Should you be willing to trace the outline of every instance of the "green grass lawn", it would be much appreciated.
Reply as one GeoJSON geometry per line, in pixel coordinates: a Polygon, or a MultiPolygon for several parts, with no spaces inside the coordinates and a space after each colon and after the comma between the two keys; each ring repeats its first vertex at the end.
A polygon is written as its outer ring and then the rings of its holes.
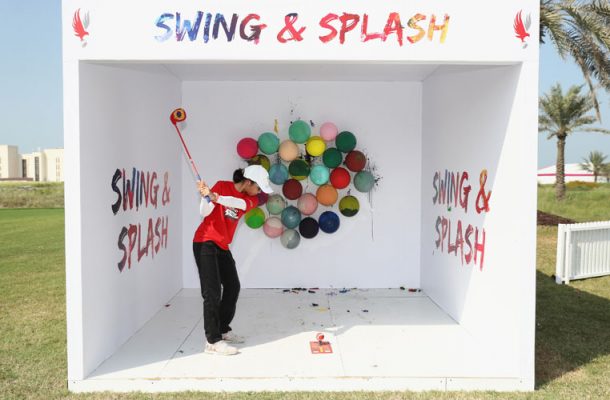
{"type": "MultiPolygon", "coordinates": [[[[66,355],[64,237],[63,209],[0,210],[0,300],[0,399],[109,399],[181,398],[192,399],[206,398],[221,399],[397,399],[409,398],[426,399],[479,399],[483,398],[514,399],[610,399],[610,277],[606,277],[573,282],[568,286],[555,284],[552,276],[555,266],[556,228],[538,227],[537,321],[536,326],[536,392],[530,393],[459,392],[387,393],[263,393],[213,394],[192,393],[170,394],[115,394],[107,393],[80,395],[70,394],[66,389],[66,355]]],[[[589,199],[584,211],[577,215],[559,214],[566,217],[581,220],[588,220],[590,215],[605,215],[610,220],[607,202],[589,199]]],[[[579,204],[581,193],[575,193],[573,201],[579,204]]],[[[546,212],[553,212],[554,208],[547,204],[546,212]]],[[[541,197],[547,194],[542,190],[541,197]]]]}
{"type": "Polygon", "coordinates": [[[593,188],[586,188],[567,190],[565,200],[559,203],[555,199],[555,190],[553,185],[545,185],[539,186],[538,193],[538,209],[542,211],[571,219],[580,222],[610,220],[610,184],[605,183],[593,188]]]}

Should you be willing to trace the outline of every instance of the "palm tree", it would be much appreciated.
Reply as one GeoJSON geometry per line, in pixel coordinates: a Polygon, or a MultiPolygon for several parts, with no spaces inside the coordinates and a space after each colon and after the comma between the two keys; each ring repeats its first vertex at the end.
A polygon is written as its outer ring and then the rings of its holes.
{"type": "Polygon", "coordinates": [[[597,181],[598,176],[603,175],[605,171],[606,165],[604,163],[607,156],[598,151],[592,151],[587,158],[583,158],[584,163],[579,164],[584,171],[592,172],[594,176],[594,182],[598,182],[597,181]]]}
{"type": "Polygon", "coordinates": [[[574,60],[581,70],[589,89],[598,120],[601,122],[601,117],[598,100],[595,94],[595,86],[593,81],[594,77],[601,87],[610,92],[610,2],[606,0],[542,0],[540,8],[540,42],[544,44],[548,37],[554,44],[560,56],[564,59],[569,56],[574,60]]]}
{"type": "Polygon", "coordinates": [[[590,95],[580,93],[584,85],[571,87],[564,96],[561,86],[558,82],[551,89],[549,93],[541,96],[539,103],[539,132],[548,132],[548,138],[557,137],[556,183],[555,187],[557,200],[562,200],[565,195],[565,163],[564,158],[566,137],[575,132],[597,132],[610,134],[610,130],[588,126],[595,122],[596,118],[587,114],[595,108],[590,95]]]}

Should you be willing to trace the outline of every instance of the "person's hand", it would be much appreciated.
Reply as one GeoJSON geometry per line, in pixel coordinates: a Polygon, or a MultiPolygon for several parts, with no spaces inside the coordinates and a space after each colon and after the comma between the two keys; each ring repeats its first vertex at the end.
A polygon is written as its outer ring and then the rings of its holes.
{"type": "Polygon", "coordinates": [[[200,193],[202,197],[209,196],[211,192],[210,193],[210,189],[204,181],[197,181],[197,186],[200,193]]]}
{"type": "Polygon", "coordinates": [[[219,196],[217,193],[213,192],[209,192],[208,196],[212,202],[216,202],[219,196]]]}

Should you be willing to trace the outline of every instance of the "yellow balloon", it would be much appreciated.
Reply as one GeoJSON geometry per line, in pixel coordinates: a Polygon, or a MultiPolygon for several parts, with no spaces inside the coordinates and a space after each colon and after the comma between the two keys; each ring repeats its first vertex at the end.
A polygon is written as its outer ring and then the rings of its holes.
{"type": "Polygon", "coordinates": [[[308,139],[306,145],[306,149],[308,154],[315,157],[322,155],[326,149],[326,144],[322,138],[318,136],[313,136],[308,139]]]}
{"type": "Polygon", "coordinates": [[[282,160],[289,162],[294,160],[298,157],[299,153],[299,149],[296,143],[290,140],[285,140],[280,144],[279,149],[279,154],[282,160]]]}

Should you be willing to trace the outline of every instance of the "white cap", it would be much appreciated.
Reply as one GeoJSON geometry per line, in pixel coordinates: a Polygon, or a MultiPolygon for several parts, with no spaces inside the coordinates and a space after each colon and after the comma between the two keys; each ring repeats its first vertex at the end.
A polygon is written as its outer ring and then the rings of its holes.
{"type": "Polygon", "coordinates": [[[270,185],[269,179],[269,175],[266,169],[260,165],[250,165],[244,169],[244,177],[256,183],[260,188],[263,192],[268,194],[274,192],[270,185]]]}

